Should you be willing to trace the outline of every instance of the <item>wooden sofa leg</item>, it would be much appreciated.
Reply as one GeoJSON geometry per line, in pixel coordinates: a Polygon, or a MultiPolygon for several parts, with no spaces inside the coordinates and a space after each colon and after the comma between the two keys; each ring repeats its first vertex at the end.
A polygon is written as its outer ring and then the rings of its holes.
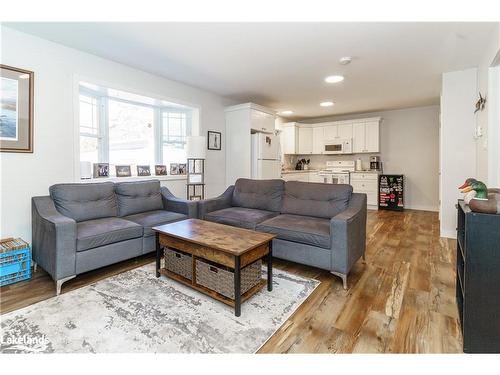
{"type": "Polygon", "coordinates": [[[343,287],[346,291],[348,289],[347,284],[347,275],[345,274],[340,273],[331,271],[332,274],[341,278],[343,283],[343,287]]]}
{"type": "Polygon", "coordinates": [[[363,263],[366,263],[366,256],[364,252],[362,255],[362,259],[363,263]]]}
{"type": "Polygon", "coordinates": [[[74,275],[58,280],[56,280],[56,296],[59,296],[61,291],[62,284],[67,281],[76,277],[76,275],[74,275]]]}

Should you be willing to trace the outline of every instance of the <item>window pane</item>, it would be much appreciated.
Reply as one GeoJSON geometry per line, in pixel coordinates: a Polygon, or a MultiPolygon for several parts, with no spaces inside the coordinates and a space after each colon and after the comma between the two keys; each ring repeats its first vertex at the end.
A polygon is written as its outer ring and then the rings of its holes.
{"type": "Polygon", "coordinates": [[[98,135],[98,114],[97,99],[89,96],[84,95],[80,95],[80,106],[79,110],[80,114],[80,132],[83,133],[98,135]]]}
{"type": "Polygon", "coordinates": [[[80,161],[89,161],[93,163],[98,163],[98,139],[93,137],[80,136],[80,161]]]}
{"type": "Polygon", "coordinates": [[[187,117],[185,112],[177,112],[163,111],[162,114],[163,138],[163,163],[167,165],[171,163],[186,163],[186,154],[185,150],[186,142],[186,137],[190,135],[187,122],[187,117]]]}
{"type": "Polygon", "coordinates": [[[109,163],[116,164],[134,165],[133,172],[136,164],[155,165],[154,148],[154,130],[153,126],[154,116],[154,112],[152,108],[139,105],[134,105],[113,100],[109,100],[108,104],[109,112],[109,163]]]}

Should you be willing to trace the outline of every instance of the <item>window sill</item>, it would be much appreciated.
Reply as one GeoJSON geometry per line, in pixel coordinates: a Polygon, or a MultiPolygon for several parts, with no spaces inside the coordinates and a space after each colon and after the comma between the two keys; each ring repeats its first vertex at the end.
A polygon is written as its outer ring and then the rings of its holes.
{"type": "Polygon", "coordinates": [[[175,175],[157,176],[151,175],[153,176],[142,176],[120,177],[108,177],[85,179],[81,179],[76,182],[89,183],[110,182],[108,181],[115,182],[121,182],[142,181],[149,180],[170,181],[183,180],[187,180],[187,175],[175,175]]]}

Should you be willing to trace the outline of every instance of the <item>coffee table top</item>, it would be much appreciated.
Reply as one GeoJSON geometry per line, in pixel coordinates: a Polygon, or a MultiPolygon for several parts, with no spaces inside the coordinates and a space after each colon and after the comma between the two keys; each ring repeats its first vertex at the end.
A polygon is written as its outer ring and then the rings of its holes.
{"type": "Polygon", "coordinates": [[[240,255],[272,240],[277,235],[259,232],[231,226],[197,219],[189,219],[185,220],[163,225],[152,227],[154,231],[179,239],[216,249],[234,255],[240,255]]]}

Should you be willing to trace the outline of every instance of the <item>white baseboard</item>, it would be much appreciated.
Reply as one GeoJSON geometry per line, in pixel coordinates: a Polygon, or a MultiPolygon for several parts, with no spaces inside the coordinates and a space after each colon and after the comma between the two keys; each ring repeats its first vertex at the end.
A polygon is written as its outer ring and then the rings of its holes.
{"type": "Polygon", "coordinates": [[[439,208],[437,207],[431,206],[413,205],[411,206],[405,206],[405,208],[409,209],[425,211],[438,212],[439,212],[439,208]]]}
{"type": "Polygon", "coordinates": [[[456,239],[456,234],[457,236],[456,230],[441,230],[440,233],[440,237],[456,239]]]}

